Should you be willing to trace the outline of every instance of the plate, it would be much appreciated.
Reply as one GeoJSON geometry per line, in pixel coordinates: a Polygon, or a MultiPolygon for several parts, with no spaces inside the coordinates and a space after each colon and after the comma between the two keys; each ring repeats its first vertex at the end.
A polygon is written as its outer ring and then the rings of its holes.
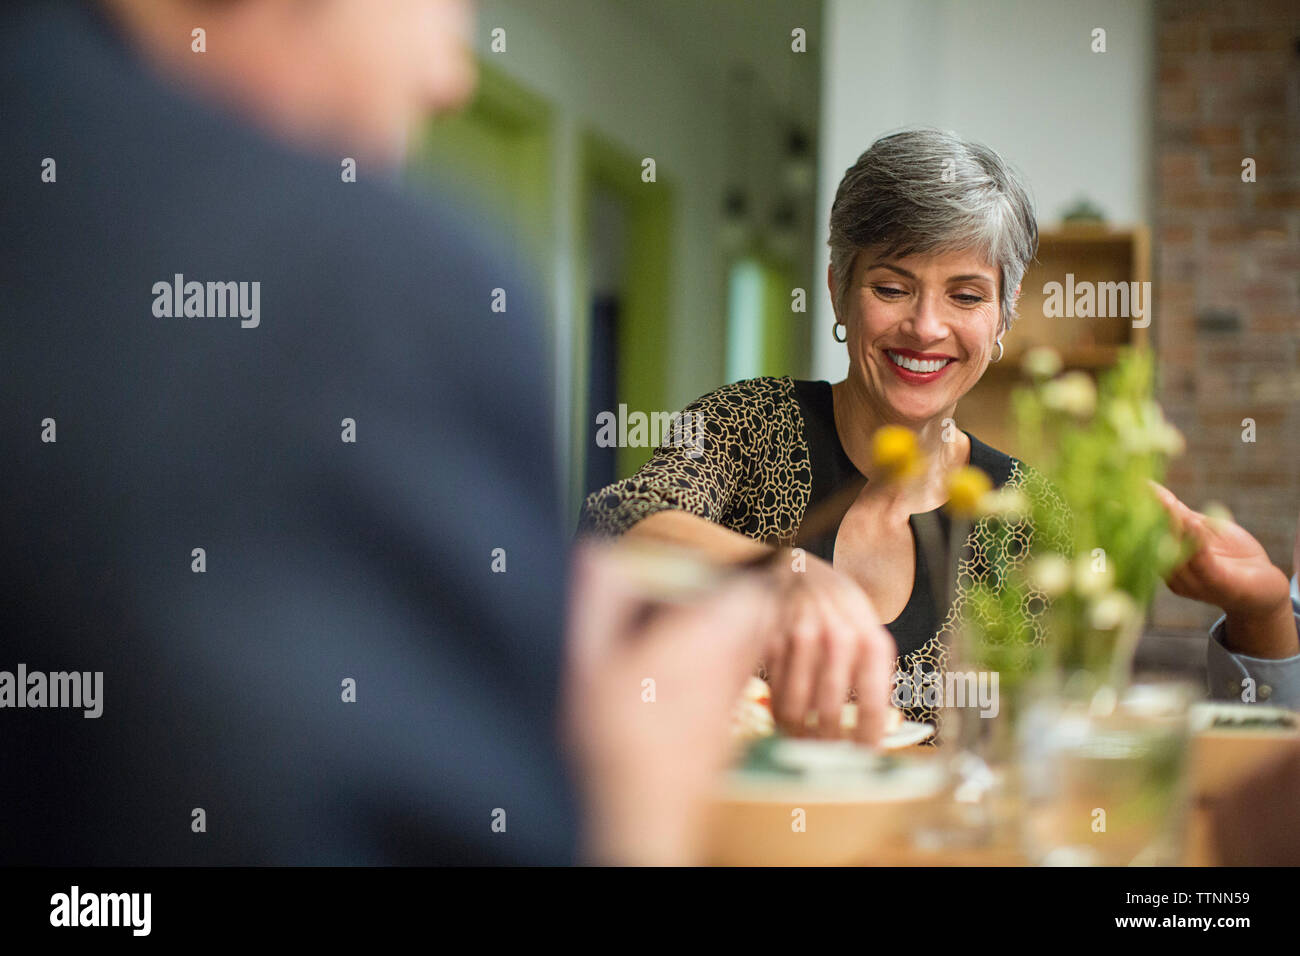
{"type": "Polygon", "coordinates": [[[845,789],[879,791],[882,784],[891,791],[901,778],[898,768],[911,766],[919,758],[926,770],[939,765],[938,761],[897,752],[935,733],[932,725],[906,722],[882,742],[882,747],[867,747],[848,739],[799,738],[774,735],[751,742],[732,774],[733,782],[743,781],[765,785],[793,784],[799,787],[827,787],[838,792],[845,789]]]}
{"type": "Polygon", "coordinates": [[[1193,732],[1199,734],[1216,734],[1225,733],[1238,734],[1293,735],[1300,730],[1300,714],[1283,708],[1258,704],[1249,704],[1234,702],[1209,701],[1194,704],[1191,708],[1191,722],[1193,732]]]}
{"type": "Polygon", "coordinates": [[[727,774],[710,809],[707,860],[714,865],[765,866],[853,865],[870,862],[880,850],[897,845],[938,804],[948,782],[942,762],[919,755],[883,752],[841,741],[770,737],[754,743],[743,766],[727,774]]]}
{"type": "Polygon", "coordinates": [[[936,729],[933,724],[913,721],[904,721],[897,729],[883,738],[881,742],[881,748],[888,750],[898,750],[924,742],[934,736],[936,729]]]}

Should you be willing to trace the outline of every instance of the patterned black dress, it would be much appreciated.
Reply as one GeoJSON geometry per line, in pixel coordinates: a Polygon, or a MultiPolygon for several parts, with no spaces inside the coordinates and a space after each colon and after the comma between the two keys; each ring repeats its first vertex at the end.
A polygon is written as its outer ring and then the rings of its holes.
{"type": "MultiPolygon", "coordinates": [[[[700,439],[692,445],[664,443],[637,473],[591,494],[584,503],[579,529],[582,534],[619,535],[653,513],[673,509],[686,511],[765,543],[799,547],[831,562],[838,527],[816,538],[799,535],[803,516],[848,485],[864,486],[866,480],[848,458],[835,428],[831,384],[765,376],[724,386],[699,398],[682,411],[691,413],[700,439]]],[[[913,590],[902,613],[886,626],[898,645],[898,673],[941,676],[950,643],[960,624],[967,594],[974,582],[992,582],[998,568],[1012,567],[1027,556],[1033,529],[1027,518],[1010,523],[1010,536],[991,535],[985,518],[975,522],[967,536],[949,606],[941,615],[924,547],[916,546],[913,590]]],[[[970,464],[986,472],[995,487],[1019,488],[1029,495],[1053,494],[1037,473],[970,435],[970,464]]],[[[951,524],[941,508],[932,517],[915,515],[909,520],[916,540],[918,521],[937,521],[946,553],[951,524]]],[[[907,719],[939,723],[937,710],[919,703],[905,708],[907,719]]],[[[1041,595],[1033,595],[1034,612],[1047,606],[1041,595]]],[[[1037,627],[1031,642],[1041,643],[1043,634],[1037,627]]],[[[853,498],[844,497],[844,511],[853,498]]]]}

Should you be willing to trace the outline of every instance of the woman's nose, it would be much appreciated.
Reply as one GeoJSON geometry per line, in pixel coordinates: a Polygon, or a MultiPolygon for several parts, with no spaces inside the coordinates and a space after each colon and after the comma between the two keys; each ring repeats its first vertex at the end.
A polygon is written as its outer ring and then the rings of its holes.
{"type": "Polygon", "coordinates": [[[941,315],[941,303],[931,296],[921,295],[915,298],[911,312],[904,322],[905,329],[921,342],[931,342],[944,338],[946,334],[946,326],[941,315]]]}

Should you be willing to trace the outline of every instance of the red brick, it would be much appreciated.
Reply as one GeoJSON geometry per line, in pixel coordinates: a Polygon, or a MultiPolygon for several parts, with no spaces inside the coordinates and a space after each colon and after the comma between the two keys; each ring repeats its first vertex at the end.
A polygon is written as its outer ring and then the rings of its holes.
{"type": "Polygon", "coordinates": [[[1253,332],[1289,332],[1300,334],[1300,312],[1256,312],[1251,318],[1250,327],[1253,332]]]}
{"type": "Polygon", "coordinates": [[[1236,245],[1250,243],[1258,247],[1265,247],[1292,241],[1284,218],[1275,212],[1263,215],[1257,213],[1249,216],[1235,216],[1232,221],[1220,223],[1212,222],[1207,224],[1207,237],[1212,246],[1219,244],[1232,244],[1236,245]]]}
{"type": "Polygon", "coordinates": [[[1202,157],[1198,152],[1178,152],[1162,155],[1159,160],[1159,175],[1164,181],[1179,179],[1195,183],[1200,179],[1204,165],[1202,157]]]}
{"type": "Polygon", "coordinates": [[[1255,28],[1240,28],[1236,29],[1215,29],[1210,32],[1209,47],[1212,52],[1258,52],[1277,48],[1282,39],[1282,35],[1276,32],[1255,28]]]}
{"type": "Polygon", "coordinates": [[[1286,89],[1278,76],[1276,82],[1251,88],[1239,88],[1231,86],[1213,88],[1200,101],[1203,106],[1203,116],[1212,120],[1264,115],[1268,116],[1282,113],[1286,107],[1286,89]]]}
{"type": "Polygon", "coordinates": [[[1300,189],[1259,189],[1255,199],[1256,208],[1267,210],[1272,209],[1300,209],[1300,189]]]}
{"type": "Polygon", "coordinates": [[[1248,209],[1250,195],[1225,187],[1196,187],[1188,188],[1177,183],[1163,184],[1160,193],[1160,201],[1173,207],[1190,210],[1237,209],[1248,209]]]}
{"type": "Polygon", "coordinates": [[[1208,146],[1223,146],[1234,145],[1242,142],[1242,134],[1240,126],[1236,124],[1218,124],[1206,123],[1194,128],[1192,132],[1193,141],[1208,146]]]}
{"type": "Polygon", "coordinates": [[[1193,120],[1198,116],[1200,99],[1197,89],[1189,87],[1171,87],[1161,86],[1157,93],[1157,109],[1159,117],[1164,121],[1174,117],[1186,117],[1193,120]]]}
{"type": "Polygon", "coordinates": [[[1225,147],[1212,147],[1203,151],[1205,167],[1209,177],[1234,179],[1239,181],[1243,171],[1242,162],[1248,158],[1255,160],[1255,174],[1257,180],[1267,175],[1274,176],[1287,172],[1291,169],[1282,150],[1276,144],[1266,145],[1257,142],[1254,146],[1236,144],[1225,147]]]}
{"type": "Polygon", "coordinates": [[[1157,28],[1157,47],[1160,54],[1175,53],[1188,53],[1205,49],[1202,26],[1196,22],[1184,22],[1180,23],[1162,23],[1157,28]]]}

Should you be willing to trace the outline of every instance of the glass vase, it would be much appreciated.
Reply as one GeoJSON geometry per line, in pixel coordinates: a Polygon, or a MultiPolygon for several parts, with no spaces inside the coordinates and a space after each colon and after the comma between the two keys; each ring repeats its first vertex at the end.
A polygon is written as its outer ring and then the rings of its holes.
{"type": "Polygon", "coordinates": [[[1031,863],[1042,865],[1175,865],[1182,858],[1186,820],[1189,734],[1188,708],[1194,696],[1191,686],[1178,682],[1134,684],[1122,689],[1081,672],[1068,675],[1028,699],[1017,730],[1021,849],[1031,863]]]}

